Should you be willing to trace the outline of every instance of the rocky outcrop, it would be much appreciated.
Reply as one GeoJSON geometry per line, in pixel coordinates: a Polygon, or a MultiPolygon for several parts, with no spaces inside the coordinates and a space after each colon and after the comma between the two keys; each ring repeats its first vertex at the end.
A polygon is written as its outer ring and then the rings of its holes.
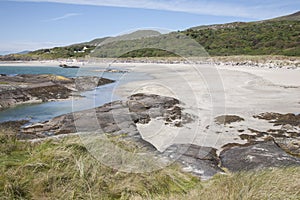
{"type": "Polygon", "coordinates": [[[8,76],[4,75],[0,77],[0,110],[14,106],[19,104],[30,103],[35,103],[51,101],[52,100],[67,99],[72,96],[73,92],[77,91],[81,91],[90,90],[102,85],[114,82],[108,79],[96,77],[87,77],[67,78],[62,76],[48,75],[38,75],[24,74],[26,75],[8,76]]]}
{"type": "Polygon", "coordinates": [[[166,125],[175,126],[179,126],[192,120],[188,115],[183,115],[182,110],[177,99],[155,95],[136,94],[129,97],[127,101],[115,101],[96,108],[68,114],[56,117],[48,121],[31,125],[23,128],[22,131],[23,134],[33,134],[39,137],[45,137],[45,136],[88,131],[99,131],[103,133],[117,134],[131,134],[137,132],[136,125],[137,123],[144,124],[148,123],[152,119],[159,118],[164,120],[166,125]]]}
{"type": "Polygon", "coordinates": [[[183,170],[187,172],[190,172],[198,176],[201,176],[201,178],[206,179],[211,177],[217,173],[222,172],[224,171],[222,169],[218,167],[219,165],[219,159],[216,153],[216,149],[209,147],[203,147],[191,144],[174,144],[168,148],[163,152],[163,156],[165,156],[179,163],[184,166],[183,170]]]}
{"type": "Polygon", "coordinates": [[[250,144],[243,146],[236,146],[229,149],[223,151],[220,155],[222,166],[234,172],[238,171],[257,170],[270,167],[279,167],[296,166],[300,166],[300,158],[294,157],[288,154],[279,147],[272,141],[267,141],[263,142],[259,142],[255,144],[250,144]]]}

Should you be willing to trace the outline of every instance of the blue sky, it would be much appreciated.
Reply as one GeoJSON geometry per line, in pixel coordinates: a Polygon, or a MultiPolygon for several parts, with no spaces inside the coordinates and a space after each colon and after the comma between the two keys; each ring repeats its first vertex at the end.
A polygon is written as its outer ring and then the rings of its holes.
{"type": "Polygon", "coordinates": [[[101,37],[115,35],[136,29],[154,28],[158,28],[170,30],[182,30],[194,26],[229,22],[236,21],[251,21],[270,18],[295,12],[300,10],[300,1],[296,0],[228,0],[123,0],[0,0],[0,7],[1,26],[0,39],[0,54],[10,52],[14,52],[59,46],[90,40],[101,37]]]}

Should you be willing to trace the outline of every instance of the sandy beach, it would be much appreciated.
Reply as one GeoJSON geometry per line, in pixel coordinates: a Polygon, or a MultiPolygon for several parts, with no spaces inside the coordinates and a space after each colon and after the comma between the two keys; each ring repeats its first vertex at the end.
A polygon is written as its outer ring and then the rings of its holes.
{"type": "Polygon", "coordinates": [[[252,116],[265,112],[288,113],[300,113],[300,69],[294,69],[249,68],[248,66],[220,66],[216,67],[212,65],[154,64],[118,64],[119,67],[125,66],[133,71],[145,73],[154,78],[152,80],[132,82],[121,86],[116,90],[117,94],[125,97],[138,92],[167,96],[171,96],[177,98],[184,104],[185,112],[194,117],[195,121],[181,128],[177,128],[165,126],[161,120],[152,121],[147,125],[138,125],[139,130],[145,139],[155,145],[158,149],[162,151],[170,145],[174,143],[191,143],[203,146],[214,147],[220,150],[222,146],[231,143],[247,143],[238,136],[243,133],[249,135],[253,134],[250,129],[262,131],[266,131],[274,127],[269,122],[257,119],[252,116]],[[242,117],[245,121],[233,123],[228,126],[220,125],[215,122],[215,117],[228,114],[235,115],[242,117]]]}

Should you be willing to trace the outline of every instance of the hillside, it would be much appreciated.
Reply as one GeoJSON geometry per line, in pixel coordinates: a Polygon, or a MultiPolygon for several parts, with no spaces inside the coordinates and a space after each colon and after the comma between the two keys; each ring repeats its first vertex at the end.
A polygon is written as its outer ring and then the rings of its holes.
{"type": "Polygon", "coordinates": [[[300,55],[300,22],[298,21],[275,20],[273,21],[256,22],[246,23],[235,23],[211,26],[207,28],[193,28],[182,32],[188,35],[202,45],[207,50],[209,54],[215,56],[238,55],[275,55],[298,56],[300,55]]]}
{"type": "Polygon", "coordinates": [[[217,56],[242,55],[273,55],[296,56],[300,56],[300,12],[268,20],[253,22],[237,22],[222,24],[193,27],[183,31],[175,32],[163,35],[156,31],[148,30],[142,30],[116,37],[108,37],[96,39],[89,42],[77,44],[65,47],[58,47],[51,49],[44,49],[31,52],[27,54],[21,55],[16,54],[1,56],[0,60],[30,60],[47,59],[70,58],[80,58],[88,56],[101,57],[163,57],[179,55],[200,56],[206,55],[217,56]],[[201,45],[206,50],[208,54],[203,53],[203,51],[196,48],[191,48],[190,42],[181,42],[180,39],[188,40],[183,36],[187,36],[201,45]]]}
{"type": "Polygon", "coordinates": [[[280,17],[272,19],[270,20],[291,20],[300,21],[300,11],[297,12],[290,15],[280,17]]]}
{"type": "Polygon", "coordinates": [[[82,58],[87,56],[91,54],[96,47],[115,42],[128,41],[134,40],[139,38],[144,39],[151,37],[156,37],[162,34],[157,31],[149,30],[139,30],[134,32],[114,37],[110,37],[98,38],[91,41],[82,43],[74,44],[69,46],[61,47],[57,47],[49,49],[41,49],[34,51],[29,52],[26,54],[13,54],[2,56],[0,56],[0,61],[6,61],[27,60],[25,61],[34,60],[58,59],[61,58],[82,58]]]}
{"type": "Polygon", "coordinates": [[[191,48],[190,44],[186,40],[182,40],[182,35],[186,35],[193,39],[198,43],[203,46],[209,55],[214,56],[245,55],[275,55],[296,56],[300,56],[300,22],[291,20],[267,20],[269,21],[253,22],[247,23],[239,22],[217,25],[204,26],[196,27],[183,31],[160,36],[153,38],[146,38],[112,43],[104,45],[96,49],[92,56],[101,57],[146,57],[173,56],[180,50],[181,55],[196,56],[201,56],[201,52],[195,48],[191,48]],[[157,46],[162,47],[159,49],[174,49],[173,53],[172,53],[150,47],[157,46]],[[139,49],[132,52],[126,52],[127,49],[139,49]],[[162,41],[166,43],[165,40],[168,40],[167,44],[163,44],[162,41]]]}

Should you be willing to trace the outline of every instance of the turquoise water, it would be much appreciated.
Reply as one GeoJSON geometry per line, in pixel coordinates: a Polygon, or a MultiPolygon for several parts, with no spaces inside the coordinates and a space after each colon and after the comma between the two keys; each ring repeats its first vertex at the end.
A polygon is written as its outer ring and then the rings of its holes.
{"type": "Polygon", "coordinates": [[[32,122],[36,122],[45,121],[57,116],[68,113],[81,110],[93,108],[115,100],[120,100],[119,96],[115,95],[113,91],[121,84],[136,80],[141,80],[150,79],[145,74],[137,73],[103,73],[98,71],[104,68],[94,67],[86,67],[78,69],[66,69],[58,67],[24,67],[0,66],[0,74],[16,75],[17,74],[53,74],[60,75],[68,77],[83,76],[97,76],[111,79],[117,81],[114,83],[105,85],[94,89],[94,90],[81,93],[84,98],[75,99],[37,104],[22,105],[11,108],[5,110],[0,112],[0,122],[27,119],[32,122]]]}
{"type": "Polygon", "coordinates": [[[71,69],[61,68],[57,66],[49,67],[37,67],[39,66],[33,67],[15,66],[0,66],[0,74],[7,74],[11,75],[22,74],[53,74],[60,75],[68,77],[75,77],[79,70],[77,69],[71,69]]]}

